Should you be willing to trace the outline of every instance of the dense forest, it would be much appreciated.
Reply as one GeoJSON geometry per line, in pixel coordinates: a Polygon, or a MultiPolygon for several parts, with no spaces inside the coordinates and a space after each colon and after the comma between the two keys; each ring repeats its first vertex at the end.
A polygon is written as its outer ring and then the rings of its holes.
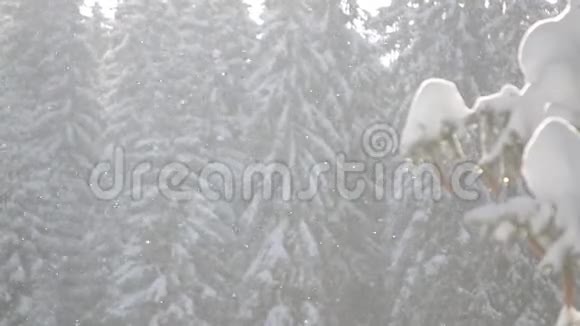
{"type": "MultiPolygon", "coordinates": [[[[361,147],[361,138],[372,125],[385,122],[400,132],[414,91],[426,77],[440,77],[454,81],[470,106],[479,95],[495,92],[506,83],[523,85],[516,54],[521,37],[534,21],[557,14],[565,4],[534,0],[397,0],[371,14],[353,0],[265,0],[260,21],[251,20],[247,4],[237,0],[121,0],[111,18],[97,4],[88,10],[80,0],[0,0],[0,326],[123,325],[262,325],[273,326],[316,325],[549,325],[556,319],[559,304],[557,283],[533,269],[536,262],[523,247],[502,248],[482,240],[461,218],[475,203],[446,196],[437,201],[375,196],[371,191],[346,199],[334,172],[321,174],[315,196],[284,198],[284,189],[275,181],[272,198],[244,193],[237,187],[227,194],[226,180],[203,179],[209,165],[240,177],[250,164],[275,162],[290,169],[299,184],[308,184],[314,168],[341,158],[387,169],[400,163],[398,155],[372,156],[361,147]],[[192,170],[186,180],[158,190],[158,176],[192,170]],[[110,162],[108,171],[94,178],[95,169],[103,162],[110,162]],[[176,188],[189,190],[187,198],[174,196],[176,188]]],[[[376,171],[366,169],[358,177],[371,181],[376,171]]],[[[347,179],[348,189],[356,188],[355,179],[347,179]]]]}

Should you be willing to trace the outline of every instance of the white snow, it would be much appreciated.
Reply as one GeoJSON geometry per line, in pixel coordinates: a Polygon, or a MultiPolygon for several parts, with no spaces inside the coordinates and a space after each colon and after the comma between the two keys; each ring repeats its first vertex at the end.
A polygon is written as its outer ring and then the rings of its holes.
{"type": "Polygon", "coordinates": [[[401,138],[400,150],[403,155],[408,155],[422,144],[441,139],[453,129],[462,125],[471,112],[467,107],[462,97],[454,83],[443,79],[432,78],[427,80],[422,83],[416,93],[412,102],[409,114],[401,138]]]}
{"type": "Polygon", "coordinates": [[[490,95],[484,96],[479,97],[476,101],[474,105],[473,110],[478,113],[497,112],[502,112],[511,111],[518,99],[521,95],[520,89],[513,85],[509,84],[503,86],[499,92],[490,95]]]}
{"type": "Polygon", "coordinates": [[[539,267],[559,272],[571,255],[580,255],[580,194],[577,190],[580,179],[580,173],[577,169],[580,164],[580,133],[567,121],[558,117],[551,117],[542,122],[525,148],[522,166],[522,174],[530,191],[534,198],[523,196],[511,198],[504,203],[494,203],[474,209],[466,214],[466,221],[483,226],[486,233],[491,233],[499,242],[510,242],[519,234],[533,237],[546,248],[546,254],[539,267]]]}
{"type": "Polygon", "coordinates": [[[580,88],[580,72],[576,74],[562,64],[552,64],[544,72],[542,82],[528,84],[521,90],[517,90],[516,86],[508,85],[497,93],[481,97],[475,102],[474,111],[477,115],[490,115],[497,117],[507,113],[508,121],[504,129],[499,134],[496,141],[482,160],[483,163],[495,160],[507,146],[514,145],[515,141],[526,143],[540,124],[548,117],[557,116],[565,118],[576,125],[580,125],[580,110],[576,109],[575,103],[580,103],[580,92],[576,91],[580,88]]]}
{"type": "Polygon", "coordinates": [[[278,305],[271,309],[268,314],[266,321],[264,322],[264,326],[288,326],[297,325],[292,317],[292,313],[288,307],[284,305],[278,305]]]}
{"type": "Polygon", "coordinates": [[[544,68],[554,62],[565,62],[576,61],[577,56],[580,45],[580,9],[575,0],[561,14],[555,17],[541,20],[534,24],[525,34],[519,47],[518,56],[520,67],[528,83],[533,83],[541,81],[544,68]]]}
{"type": "Polygon", "coordinates": [[[554,210],[551,204],[540,202],[532,198],[525,196],[518,196],[510,199],[503,203],[494,203],[473,209],[466,214],[465,218],[468,223],[477,225],[482,227],[484,233],[491,233],[497,241],[505,243],[511,242],[518,234],[538,236],[546,230],[554,214],[554,210]]]}
{"type": "Polygon", "coordinates": [[[576,58],[580,52],[580,6],[574,1],[560,15],[539,21],[530,28],[523,38],[518,51],[518,60],[527,84],[520,90],[512,85],[506,85],[499,92],[479,98],[474,107],[475,116],[491,115],[497,118],[507,113],[508,122],[499,133],[491,149],[486,149],[486,156],[481,159],[483,164],[494,161],[503,154],[505,148],[514,145],[518,142],[525,144],[542,121],[548,117],[555,116],[563,117],[576,126],[580,126],[580,91],[580,61],[576,58]]]}
{"type": "Polygon", "coordinates": [[[437,275],[443,266],[444,266],[449,263],[449,259],[447,256],[439,254],[433,257],[426,262],[424,264],[423,269],[424,267],[424,272],[426,276],[433,277],[437,275]]]}
{"type": "Polygon", "coordinates": [[[291,259],[284,245],[285,235],[289,225],[288,220],[281,220],[277,227],[273,230],[264,243],[264,247],[250,265],[244,276],[244,279],[252,278],[259,274],[263,269],[269,269],[273,266],[277,266],[279,262],[285,262],[291,259]]]}
{"type": "Polygon", "coordinates": [[[580,181],[580,172],[578,168],[580,164],[580,133],[568,122],[561,118],[553,117],[545,120],[534,134],[525,149],[522,170],[523,175],[530,190],[537,199],[544,202],[552,203],[556,207],[555,226],[562,233],[549,250],[541,265],[551,267],[560,270],[567,255],[580,253],[580,193],[577,188],[580,181]]]}
{"type": "Polygon", "coordinates": [[[94,5],[98,2],[102,9],[104,15],[110,19],[114,18],[115,12],[119,2],[118,0],[85,0],[81,8],[81,13],[86,16],[92,16],[92,9],[94,5]]]}
{"type": "MultiPolygon", "coordinates": [[[[580,257],[580,173],[577,169],[580,165],[580,82],[580,0],[570,0],[567,9],[556,17],[539,21],[530,28],[522,39],[518,54],[519,64],[525,78],[525,85],[521,88],[508,84],[496,93],[480,97],[471,110],[467,108],[455,84],[441,79],[427,79],[415,94],[401,139],[401,154],[411,156],[423,146],[450,139],[469,125],[480,124],[482,152],[481,163],[490,163],[500,159],[503,169],[513,168],[516,175],[521,174],[529,192],[497,203],[493,202],[468,212],[465,217],[467,222],[481,226],[485,234],[502,243],[510,243],[518,238],[533,240],[546,252],[539,267],[546,271],[561,272],[564,267],[575,265],[580,257]]],[[[580,313],[571,308],[564,308],[556,326],[580,326],[580,313]]],[[[445,155],[443,152],[429,155],[445,155]]]]}
{"type": "Polygon", "coordinates": [[[524,152],[524,157],[522,171],[530,190],[539,198],[550,201],[556,202],[568,199],[576,200],[580,199],[580,194],[577,190],[579,178],[578,168],[580,161],[580,134],[571,124],[564,119],[553,117],[545,120],[538,128],[530,140],[524,152]]]}
{"type": "MultiPolygon", "coordinates": [[[[552,116],[561,116],[575,119],[570,121],[578,125],[580,121],[575,118],[576,114],[580,112],[575,103],[580,103],[580,94],[578,90],[580,86],[580,65],[563,62],[557,61],[544,65],[541,80],[533,83],[528,83],[523,89],[520,97],[513,108],[513,115],[511,118],[507,129],[516,133],[523,142],[527,141],[533,132],[545,118],[552,116]],[[550,110],[550,107],[558,108],[550,110]]],[[[577,51],[580,54],[580,45],[577,51]]]]}
{"type": "Polygon", "coordinates": [[[556,326],[580,326],[580,313],[573,308],[565,307],[564,307],[561,312],[557,322],[556,326]]]}
{"type": "Polygon", "coordinates": [[[149,289],[148,288],[149,295],[149,299],[155,302],[159,302],[164,298],[166,297],[168,293],[167,288],[167,280],[165,275],[159,275],[151,285],[149,289]]]}
{"type": "Polygon", "coordinates": [[[423,211],[419,210],[419,211],[414,212],[408,226],[405,230],[403,234],[400,238],[396,243],[391,251],[390,268],[394,268],[400,265],[401,259],[403,259],[405,250],[407,245],[417,236],[418,232],[416,226],[420,223],[425,221],[428,219],[428,215],[423,211]]]}

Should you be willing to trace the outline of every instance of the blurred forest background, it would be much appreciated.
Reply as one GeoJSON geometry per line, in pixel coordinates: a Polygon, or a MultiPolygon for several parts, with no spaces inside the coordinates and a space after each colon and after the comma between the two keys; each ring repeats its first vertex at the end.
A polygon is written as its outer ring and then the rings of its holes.
{"type": "Polygon", "coordinates": [[[366,127],[381,120],[402,128],[411,96],[424,78],[439,77],[455,81],[470,105],[477,95],[495,92],[505,83],[522,84],[516,60],[518,43],[526,29],[538,19],[556,14],[565,4],[534,0],[397,0],[371,16],[353,0],[265,0],[261,24],[249,18],[247,5],[237,0],[121,0],[113,18],[105,16],[97,5],[81,15],[81,0],[0,0],[0,273],[0,325],[60,326],[67,325],[257,325],[280,326],[307,325],[546,325],[555,319],[559,304],[556,285],[536,272],[526,250],[516,247],[506,251],[485,242],[463,225],[462,214],[470,205],[449,197],[438,203],[391,200],[376,201],[371,195],[351,202],[341,198],[333,188],[324,188],[313,201],[254,200],[211,201],[200,194],[188,202],[172,202],[148,190],[137,203],[126,193],[113,201],[99,201],[87,186],[89,171],[113,146],[124,147],[128,165],[149,160],[157,168],[167,161],[183,161],[195,172],[212,161],[226,162],[234,171],[251,162],[285,162],[298,175],[308,176],[309,168],[342,152],[351,160],[374,161],[362,152],[360,137],[366,127]]]}

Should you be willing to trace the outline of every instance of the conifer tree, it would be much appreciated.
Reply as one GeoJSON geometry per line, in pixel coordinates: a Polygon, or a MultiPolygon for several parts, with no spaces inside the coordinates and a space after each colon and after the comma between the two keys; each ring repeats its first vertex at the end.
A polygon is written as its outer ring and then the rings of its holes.
{"type": "Polygon", "coordinates": [[[98,221],[98,205],[87,184],[87,176],[100,150],[99,140],[102,132],[101,108],[94,90],[96,79],[96,63],[93,50],[86,41],[87,34],[77,1],[56,0],[52,1],[28,1],[15,4],[8,13],[8,23],[4,32],[2,60],[3,72],[8,84],[1,101],[6,115],[3,119],[9,126],[5,145],[11,162],[6,170],[10,180],[1,221],[3,232],[1,251],[3,264],[0,273],[4,287],[2,297],[3,313],[0,321],[3,325],[26,324],[44,325],[71,324],[85,320],[89,309],[98,298],[99,272],[96,259],[90,250],[98,221]]]}

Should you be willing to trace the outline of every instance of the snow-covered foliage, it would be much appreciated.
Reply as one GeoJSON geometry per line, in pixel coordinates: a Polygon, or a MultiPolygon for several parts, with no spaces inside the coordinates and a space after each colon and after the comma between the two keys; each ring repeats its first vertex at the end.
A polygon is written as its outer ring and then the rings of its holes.
{"type": "Polygon", "coordinates": [[[4,199],[0,214],[0,325],[23,325],[28,322],[40,325],[73,324],[75,320],[86,320],[89,316],[88,309],[101,298],[102,291],[93,284],[102,282],[101,271],[93,251],[99,205],[86,186],[84,176],[97,157],[101,146],[102,115],[96,88],[98,84],[98,61],[89,43],[82,37],[86,29],[76,1],[57,0],[51,1],[6,1],[0,5],[2,23],[0,74],[3,80],[0,103],[1,108],[2,178],[4,199]]]}
{"type": "MultiPolygon", "coordinates": [[[[524,153],[522,172],[525,180],[531,192],[537,200],[553,205],[555,210],[553,223],[556,229],[557,238],[551,239],[553,243],[545,245],[547,251],[543,260],[542,265],[551,267],[558,271],[562,270],[566,264],[576,264],[567,260],[576,258],[580,253],[580,219],[577,214],[580,210],[580,196],[577,190],[577,183],[580,179],[580,173],[578,169],[580,162],[580,133],[568,122],[559,118],[547,118],[538,128],[528,144],[524,153]]],[[[541,237],[548,227],[545,217],[538,225],[534,231],[539,232],[531,236],[541,237]]]]}
{"type": "Polygon", "coordinates": [[[473,210],[465,217],[471,222],[482,224],[487,227],[492,225],[494,229],[493,233],[496,239],[503,242],[513,240],[518,233],[535,239],[546,251],[540,266],[549,270],[562,271],[565,265],[574,262],[567,262],[580,254],[580,220],[577,213],[580,209],[580,199],[576,190],[576,184],[580,178],[577,167],[580,162],[580,133],[568,122],[560,118],[548,118],[540,125],[527,145],[523,157],[522,173],[533,198],[523,196],[510,199],[506,203],[494,204],[473,210]]]}
{"type": "MultiPolygon", "coordinates": [[[[371,46],[345,25],[348,18],[334,0],[301,1],[269,0],[265,3],[263,30],[257,48],[249,54],[254,66],[247,80],[252,93],[252,109],[244,122],[242,135],[252,159],[269,162],[281,162],[290,167],[296,175],[307,176],[314,164],[335,159],[336,152],[346,152],[353,146],[360,147],[359,136],[350,137],[357,126],[352,123],[357,115],[368,114],[367,107],[373,108],[373,103],[368,99],[373,82],[371,71],[380,69],[378,57],[371,58],[371,46]]],[[[312,200],[304,201],[297,200],[285,201],[277,196],[269,201],[254,195],[239,219],[241,244],[246,248],[237,259],[243,272],[243,281],[236,292],[239,305],[239,322],[250,325],[281,325],[314,323],[318,319],[317,325],[332,324],[335,319],[341,319],[343,323],[358,324],[361,318],[367,318],[363,313],[338,315],[349,299],[346,290],[372,271],[372,265],[379,254],[378,248],[368,236],[358,238],[354,235],[367,230],[369,223],[366,207],[355,201],[341,201],[336,188],[329,189],[334,183],[332,174],[322,174],[320,178],[321,189],[312,200]]]]}
{"type": "MultiPolygon", "coordinates": [[[[580,99],[577,91],[580,87],[580,65],[576,56],[580,51],[580,11],[576,1],[572,1],[559,16],[541,21],[532,26],[524,36],[519,47],[519,64],[525,79],[525,86],[521,89],[509,84],[504,86],[495,94],[483,96],[476,100],[472,111],[457,130],[476,125],[479,131],[480,163],[484,172],[500,167],[500,174],[494,182],[522,178],[529,191],[504,202],[486,204],[467,213],[466,221],[482,226],[485,234],[490,234],[499,242],[511,243],[519,237],[528,240],[537,254],[541,255],[540,269],[564,273],[565,308],[558,325],[571,325],[573,293],[572,272],[580,255],[580,210],[577,183],[580,179],[580,175],[576,170],[580,163],[580,134],[577,130],[580,99]]],[[[412,105],[405,131],[415,129],[423,120],[413,113],[416,108],[412,105]]],[[[447,99],[447,95],[442,93],[433,103],[448,101],[448,108],[441,111],[445,114],[454,106],[447,99]]],[[[413,142],[433,142],[432,135],[424,134],[413,142]]],[[[438,119],[432,119],[435,125],[439,124],[438,119]]],[[[440,134],[436,141],[445,139],[440,134]]]]}
{"type": "MultiPolygon", "coordinates": [[[[238,175],[245,164],[258,161],[286,163],[293,173],[296,188],[309,179],[310,167],[319,162],[334,162],[337,152],[346,153],[348,160],[387,165],[387,171],[401,163],[398,159],[370,158],[362,151],[360,139],[364,129],[380,120],[400,127],[413,92],[428,75],[446,78],[427,82],[413,104],[417,123],[408,135],[429,134],[429,143],[404,136],[405,148],[424,157],[462,156],[455,132],[472,133],[459,121],[478,121],[468,108],[476,95],[499,89],[503,80],[518,84],[517,43],[529,23],[554,11],[555,7],[544,0],[452,1],[399,0],[364,23],[356,0],[265,0],[262,25],[251,22],[242,0],[119,0],[114,21],[102,15],[98,6],[78,13],[82,0],[2,0],[0,8],[0,326],[119,325],[326,325],[543,325],[556,317],[555,296],[545,279],[530,272],[530,263],[519,250],[496,256],[493,248],[476,246],[465,225],[451,218],[468,205],[446,201],[441,204],[376,199],[368,190],[357,200],[345,200],[334,186],[333,173],[321,174],[319,193],[311,200],[294,199],[208,200],[196,189],[197,172],[210,161],[224,162],[238,175]],[[112,201],[99,201],[89,190],[86,173],[99,161],[111,159],[115,145],[124,148],[126,191],[112,201]],[[166,198],[155,188],[160,166],[174,161],[184,162],[194,173],[179,188],[193,193],[189,201],[166,198]],[[144,190],[140,199],[132,199],[131,173],[136,164],[153,165],[143,178],[144,190]],[[376,30],[361,38],[352,27],[367,25],[376,30]],[[447,96],[438,107],[432,104],[434,91],[447,96]],[[389,68],[379,65],[383,53],[392,54],[389,68]],[[531,302],[531,296],[542,296],[542,300],[531,302]]],[[[573,121],[570,111],[560,102],[549,109],[573,121]]],[[[370,186],[377,176],[370,168],[359,176],[370,186]]],[[[534,198],[525,198],[531,209],[542,204],[534,198]]],[[[559,79],[565,72],[554,69],[553,78],[559,79]]],[[[513,236],[508,226],[499,238],[513,236]]],[[[102,181],[108,183],[115,173],[106,173],[102,181]]],[[[575,95],[562,87],[557,94],[575,95]]]]}
{"type": "Polygon", "coordinates": [[[438,140],[450,137],[455,132],[465,124],[465,119],[470,115],[470,111],[467,107],[455,84],[452,82],[440,79],[428,79],[422,83],[416,93],[411,105],[407,122],[403,131],[401,140],[400,149],[403,155],[408,155],[420,147],[438,140]]]}
{"type": "Polygon", "coordinates": [[[529,139],[534,131],[547,116],[561,116],[576,125],[580,124],[580,110],[577,105],[580,101],[580,97],[577,91],[580,86],[580,64],[576,61],[580,48],[580,11],[578,7],[570,5],[556,17],[542,20],[533,25],[522,38],[518,53],[518,61],[526,83],[522,89],[517,92],[515,87],[510,85],[504,87],[498,93],[480,98],[474,107],[475,114],[489,123],[480,130],[486,138],[494,138],[495,143],[486,152],[482,160],[482,165],[499,160],[500,156],[505,155],[509,148],[516,148],[516,155],[520,155],[524,145],[529,139]]]}
{"type": "MultiPolygon", "coordinates": [[[[454,218],[467,209],[473,208],[473,202],[457,201],[451,195],[436,203],[407,201],[398,213],[407,218],[385,223],[385,231],[392,240],[392,251],[403,251],[397,263],[388,269],[387,292],[397,294],[388,298],[388,325],[456,324],[493,325],[543,325],[555,321],[558,302],[557,297],[546,278],[535,272],[526,252],[514,247],[498,255],[496,247],[471,240],[468,226],[454,218]],[[412,212],[418,209],[427,211],[428,219],[424,222],[412,223],[412,212]],[[453,308],[447,308],[450,299],[453,308]]],[[[528,26],[547,15],[553,14],[558,7],[543,1],[416,1],[396,1],[373,19],[371,26],[389,31],[380,37],[386,52],[392,51],[400,54],[385,75],[385,79],[397,79],[392,88],[383,87],[383,91],[393,102],[390,106],[403,108],[387,118],[395,125],[403,126],[417,90],[426,78],[436,76],[447,79],[457,85],[467,107],[471,107],[479,94],[488,94],[502,88],[502,84],[508,82],[518,85],[522,83],[516,56],[519,43],[528,26]]],[[[449,161],[440,165],[451,168],[457,161],[458,154],[448,141],[437,139],[420,154],[424,160],[438,159],[449,161]]],[[[477,149],[478,143],[464,142],[476,132],[469,127],[457,137],[469,159],[477,149]]],[[[478,116],[471,114],[467,119],[470,123],[478,116]]],[[[519,87],[512,86],[512,90],[519,94],[519,87]]]]}
{"type": "Polygon", "coordinates": [[[579,326],[580,324],[580,313],[573,308],[568,307],[564,307],[566,308],[563,308],[557,321],[556,326],[579,326]]]}
{"type": "Polygon", "coordinates": [[[103,323],[136,323],[145,325],[190,324],[200,325],[229,324],[231,316],[210,307],[219,306],[227,307],[234,303],[231,297],[235,290],[229,280],[227,264],[237,253],[228,251],[228,245],[234,243],[236,234],[232,232],[235,216],[233,204],[220,200],[213,202],[194,189],[196,176],[192,174],[182,187],[193,195],[185,201],[165,197],[160,193],[155,179],[166,162],[184,162],[191,171],[199,171],[209,162],[215,160],[226,163],[233,170],[243,162],[235,162],[242,156],[236,147],[236,125],[231,121],[244,113],[239,95],[244,92],[244,84],[240,81],[249,63],[243,56],[254,44],[255,38],[243,3],[230,1],[198,1],[195,5],[188,1],[151,2],[139,0],[123,2],[117,9],[117,17],[113,24],[111,46],[104,56],[106,76],[107,128],[106,133],[109,149],[121,145],[129,167],[146,162],[151,166],[145,177],[142,197],[135,200],[133,193],[125,192],[114,202],[109,214],[114,221],[110,224],[115,233],[109,247],[121,253],[109,259],[108,266],[111,270],[108,301],[102,303],[103,323]]]}
{"type": "Polygon", "coordinates": [[[565,64],[570,69],[578,65],[575,61],[578,52],[578,48],[580,41],[580,6],[572,2],[562,13],[555,17],[539,21],[531,27],[523,37],[518,53],[518,58],[520,66],[525,78],[528,83],[543,83],[544,75],[551,65],[565,64]]]}

